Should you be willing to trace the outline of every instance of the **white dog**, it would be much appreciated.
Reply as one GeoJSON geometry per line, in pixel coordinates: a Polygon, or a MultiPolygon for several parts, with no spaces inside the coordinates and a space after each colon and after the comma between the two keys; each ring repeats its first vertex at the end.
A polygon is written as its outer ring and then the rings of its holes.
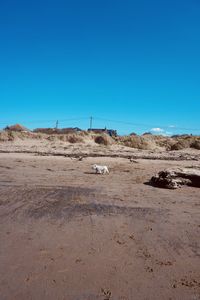
{"type": "Polygon", "coordinates": [[[94,169],[95,170],[97,174],[107,174],[105,173],[109,174],[109,171],[107,166],[103,166],[94,164],[92,167],[92,169],[94,169]]]}

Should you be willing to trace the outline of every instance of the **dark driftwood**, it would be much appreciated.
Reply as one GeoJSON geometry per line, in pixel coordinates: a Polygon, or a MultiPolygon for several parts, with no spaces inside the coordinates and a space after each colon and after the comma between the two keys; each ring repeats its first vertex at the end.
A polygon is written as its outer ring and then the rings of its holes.
{"type": "Polygon", "coordinates": [[[168,169],[160,172],[156,175],[151,178],[150,183],[155,186],[163,188],[174,189],[181,187],[183,185],[187,185],[196,187],[200,187],[200,169],[196,168],[178,168],[174,169],[168,169]]]}

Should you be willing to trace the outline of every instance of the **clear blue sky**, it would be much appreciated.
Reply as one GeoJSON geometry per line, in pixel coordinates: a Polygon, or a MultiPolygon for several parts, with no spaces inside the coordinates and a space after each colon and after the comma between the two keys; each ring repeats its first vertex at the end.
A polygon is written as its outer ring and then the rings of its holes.
{"type": "Polygon", "coordinates": [[[117,128],[121,134],[133,131],[140,133],[154,128],[166,126],[165,130],[175,133],[186,131],[171,127],[168,130],[167,126],[174,125],[178,127],[199,129],[199,131],[188,131],[200,134],[200,0],[194,0],[91,0],[51,0],[45,1],[7,0],[0,3],[0,128],[9,123],[19,122],[30,128],[41,126],[54,126],[54,119],[64,120],[73,118],[82,119],[74,121],[61,121],[60,126],[76,126],[87,128],[89,123],[89,116],[132,123],[134,124],[117,123],[94,119],[94,127],[108,127],[117,128]],[[38,122],[45,120],[50,122],[38,122]]]}

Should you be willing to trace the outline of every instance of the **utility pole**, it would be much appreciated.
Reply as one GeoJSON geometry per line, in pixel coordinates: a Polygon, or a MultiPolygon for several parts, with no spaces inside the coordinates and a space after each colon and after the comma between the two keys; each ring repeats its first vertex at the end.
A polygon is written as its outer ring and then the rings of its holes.
{"type": "Polygon", "coordinates": [[[58,126],[58,119],[56,122],[56,127],[55,127],[57,130],[58,126]]]}
{"type": "Polygon", "coordinates": [[[90,131],[92,128],[93,117],[91,115],[90,120],[90,131]]]}

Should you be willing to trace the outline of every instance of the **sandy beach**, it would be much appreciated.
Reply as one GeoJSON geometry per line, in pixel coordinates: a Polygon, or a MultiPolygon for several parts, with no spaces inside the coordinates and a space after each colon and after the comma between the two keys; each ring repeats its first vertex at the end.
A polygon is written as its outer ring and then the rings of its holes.
{"type": "Polygon", "coordinates": [[[200,270],[199,266],[200,248],[200,192],[198,188],[186,187],[175,190],[160,189],[150,186],[148,182],[152,175],[159,171],[172,166],[200,166],[200,161],[188,160],[176,161],[172,160],[138,159],[136,163],[132,163],[126,158],[96,157],[87,157],[82,161],[62,156],[40,156],[35,154],[15,153],[0,153],[0,160],[0,245],[0,292],[2,300],[19,299],[59,299],[74,300],[113,299],[118,300],[145,299],[149,300],[166,299],[200,300],[200,270]],[[91,168],[92,163],[107,164],[111,174],[103,176],[94,174],[91,168]]]}

